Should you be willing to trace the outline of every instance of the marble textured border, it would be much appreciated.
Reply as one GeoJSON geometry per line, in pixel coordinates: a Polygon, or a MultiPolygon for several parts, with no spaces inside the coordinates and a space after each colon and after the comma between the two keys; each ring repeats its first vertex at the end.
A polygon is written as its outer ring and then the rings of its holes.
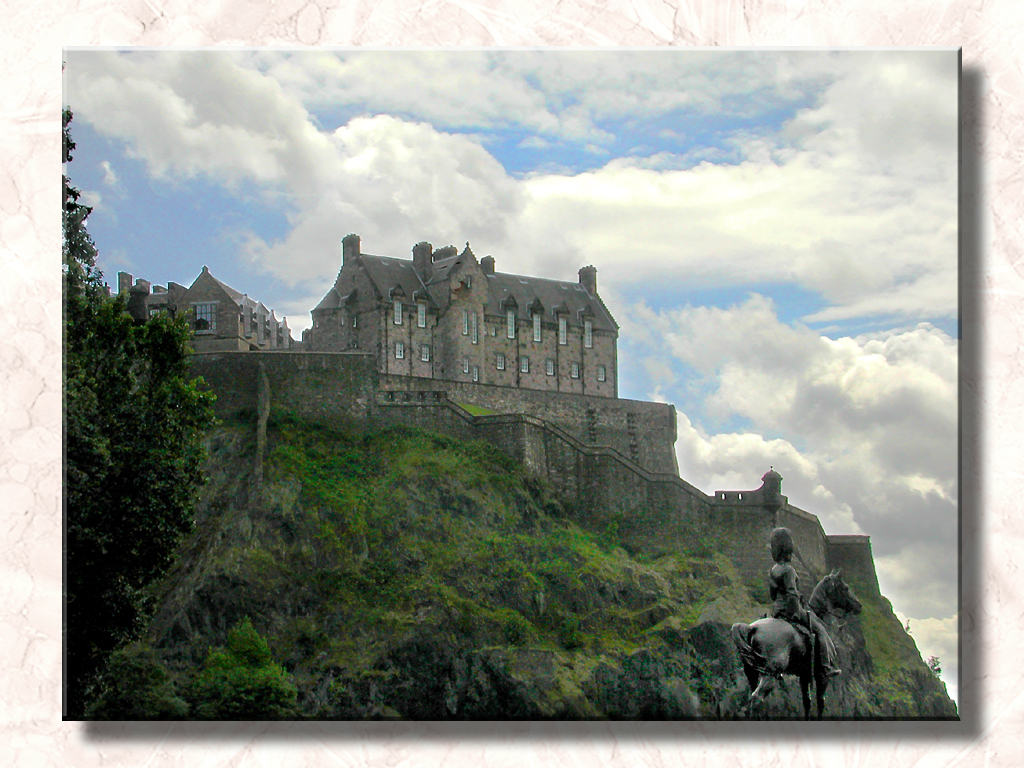
{"type": "Polygon", "coordinates": [[[0,691],[0,763],[21,768],[41,766],[426,766],[622,766],[726,764],[736,766],[1017,766],[1024,750],[1024,692],[1021,688],[1019,618],[1024,608],[1017,555],[1024,550],[1024,474],[1017,462],[1024,436],[1024,360],[1020,319],[1024,316],[1024,174],[1021,170],[1024,6],[1011,0],[936,0],[914,3],[868,0],[853,6],[840,0],[561,0],[281,0],[269,5],[251,0],[75,0],[6,2],[4,10],[0,181],[0,302],[7,330],[0,348],[0,493],[3,551],[0,585],[0,646],[4,653],[0,691]],[[763,723],[623,724],[206,724],[87,725],[60,720],[60,420],[59,155],[62,45],[206,46],[234,44],[380,46],[962,46],[964,67],[961,307],[962,311],[961,380],[964,567],[960,723],[770,724],[763,723]]]}

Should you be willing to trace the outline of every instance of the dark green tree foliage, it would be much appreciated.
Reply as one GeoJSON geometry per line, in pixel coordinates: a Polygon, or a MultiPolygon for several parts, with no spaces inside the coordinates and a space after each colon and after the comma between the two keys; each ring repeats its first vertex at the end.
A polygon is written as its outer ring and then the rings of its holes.
{"type": "Polygon", "coordinates": [[[248,617],[229,632],[227,647],[210,651],[201,672],[192,687],[195,717],[200,719],[223,720],[259,720],[292,718],[298,715],[297,688],[281,666],[273,662],[268,644],[254,629],[248,617]]]}
{"type": "MultiPolygon", "coordinates": [[[[64,175],[63,299],[64,303],[65,589],[66,704],[68,717],[83,717],[89,690],[109,653],[137,636],[148,611],[145,588],[168,568],[175,546],[192,525],[192,509],[201,482],[202,432],[212,424],[212,396],[200,391],[189,375],[189,329],[184,320],[159,317],[137,324],[128,314],[124,297],[108,297],[95,264],[96,250],[84,225],[90,209],[78,203],[79,195],[64,175]]],[[[73,147],[68,128],[72,113],[64,110],[64,162],[70,161],[73,147]]]]}
{"type": "Polygon", "coordinates": [[[153,649],[143,644],[132,644],[113,653],[99,682],[99,694],[87,710],[89,719],[108,720],[169,720],[184,719],[188,712],[188,704],[177,695],[174,684],[153,649]]]}

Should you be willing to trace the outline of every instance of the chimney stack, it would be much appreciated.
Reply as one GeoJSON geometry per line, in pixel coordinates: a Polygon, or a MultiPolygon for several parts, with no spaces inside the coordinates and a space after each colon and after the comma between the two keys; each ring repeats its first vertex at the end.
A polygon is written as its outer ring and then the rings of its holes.
{"type": "Polygon", "coordinates": [[[431,272],[432,264],[432,245],[426,241],[415,244],[412,250],[413,256],[414,268],[424,282],[428,281],[431,272]]]}
{"type": "Polygon", "coordinates": [[[489,255],[484,257],[480,261],[480,265],[482,270],[485,275],[493,275],[495,272],[495,260],[493,256],[489,255]]]}
{"type": "Polygon", "coordinates": [[[343,267],[350,259],[358,259],[361,252],[360,237],[356,234],[349,234],[342,239],[342,263],[343,267]]]}
{"type": "Polygon", "coordinates": [[[117,273],[118,283],[118,288],[117,290],[118,294],[127,294],[131,288],[133,283],[133,276],[129,273],[121,271],[117,273]]]}
{"type": "Polygon", "coordinates": [[[592,264],[579,269],[579,282],[590,295],[597,295],[597,270],[592,264]]]}

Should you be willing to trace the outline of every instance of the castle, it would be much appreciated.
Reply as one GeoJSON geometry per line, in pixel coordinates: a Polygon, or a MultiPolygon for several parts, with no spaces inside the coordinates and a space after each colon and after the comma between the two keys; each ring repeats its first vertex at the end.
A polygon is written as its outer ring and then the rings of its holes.
{"type": "Polygon", "coordinates": [[[338,352],[363,349],[375,354],[380,373],[420,378],[462,381],[526,389],[617,397],[617,325],[597,293],[597,270],[591,265],[579,270],[579,283],[573,283],[497,272],[492,255],[477,260],[468,243],[461,253],[451,246],[434,251],[428,242],[414,245],[411,260],[362,254],[359,235],[351,234],[342,240],[342,266],[334,285],[312,311],[313,327],[303,333],[303,347],[310,351],[338,352]]]}
{"type": "Polygon", "coordinates": [[[830,568],[843,567],[863,591],[879,594],[869,536],[826,534],[816,516],[795,506],[781,492],[782,475],[770,469],[759,488],[705,493],[680,478],[675,451],[676,413],[673,405],[617,397],[617,325],[597,293],[596,268],[583,267],[578,284],[498,273],[492,256],[478,260],[471,251],[417,244],[410,260],[362,254],[358,235],[344,237],[341,270],[332,288],[312,311],[313,324],[298,345],[267,308],[203,272],[188,290],[171,282],[166,291],[149,292],[149,284],[126,277],[119,285],[130,294],[129,309],[142,320],[154,311],[189,312],[195,335],[194,369],[216,393],[219,416],[256,411],[264,434],[271,403],[280,403],[305,418],[338,425],[403,424],[493,444],[571,499],[576,516],[594,526],[615,525],[623,538],[648,551],[669,551],[698,536],[730,559],[745,578],[759,584],[771,563],[767,543],[771,529],[784,524],[793,531],[798,550],[795,564],[806,591],[830,568]]]}

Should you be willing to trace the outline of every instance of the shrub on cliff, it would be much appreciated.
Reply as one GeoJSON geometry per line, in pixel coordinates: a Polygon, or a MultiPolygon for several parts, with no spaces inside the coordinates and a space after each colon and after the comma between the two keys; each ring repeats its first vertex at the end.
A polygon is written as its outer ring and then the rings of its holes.
{"type": "Polygon", "coordinates": [[[268,644],[253,628],[247,616],[242,622],[229,632],[227,647],[209,651],[204,667],[192,687],[195,717],[199,719],[226,720],[252,720],[285,719],[297,716],[297,689],[282,667],[273,662],[268,644]]]}

